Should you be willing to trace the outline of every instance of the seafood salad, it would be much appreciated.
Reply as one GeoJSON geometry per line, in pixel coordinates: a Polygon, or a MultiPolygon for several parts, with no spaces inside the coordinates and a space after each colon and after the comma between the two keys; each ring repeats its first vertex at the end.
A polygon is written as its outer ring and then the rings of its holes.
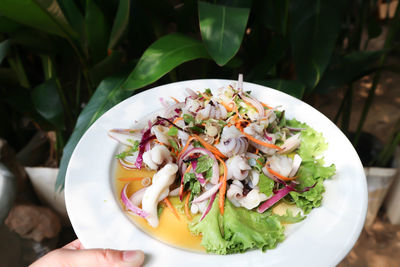
{"type": "Polygon", "coordinates": [[[127,213],[144,218],[150,227],[157,228],[160,224],[161,205],[179,218],[184,218],[191,235],[201,236],[201,244],[208,253],[227,254],[242,252],[254,248],[264,250],[271,249],[284,240],[285,225],[302,221],[311,210],[321,205],[324,189],[323,181],[335,175],[335,164],[325,166],[323,154],[328,145],[321,134],[306,124],[285,116],[285,107],[274,107],[274,103],[264,103],[258,100],[243,88],[243,79],[240,74],[238,83],[214,90],[206,89],[202,92],[186,88],[186,97],[181,101],[171,97],[176,102],[169,104],[163,99],[164,108],[153,114],[143,127],[132,129],[114,129],[109,131],[109,135],[121,143],[120,153],[116,155],[116,159],[123,168],[130,170],[145,170],[154,172],[152,176],[141,180],[142,187],[129,195],[127,189],[136,177],[125,179],[125,183],[119,193],[121,201],[127,213]]]}

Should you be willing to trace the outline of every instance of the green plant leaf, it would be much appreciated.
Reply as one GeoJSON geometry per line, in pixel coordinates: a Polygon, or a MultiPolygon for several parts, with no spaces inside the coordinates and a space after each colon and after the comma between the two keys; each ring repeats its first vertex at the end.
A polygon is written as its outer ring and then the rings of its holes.
{"type": "Polygon", "coordinates": [[[19,83],[17,75],[13,69],[11,68],[0,68],[0,85],[6,87],[16,87],[19,83]]]}
{"type": "Polygon", "coordinates": [[[339,1],[315,0],[307,0],[303,1],[296,1],[292,8],[291,17],[291,31],[290,35],[292,46],[292,51],[298,80],[303,82],[310,91],[317,85],[329,63],[336,41],[340,29],[343,4],[339,1]]]}
{"type": "Polygon", "coordinates": [[[4,16],[14,21],[46,32],[64,37],[76,37],[76,34],[69,25],[57,1],[55,0],[1,0],[0,3],[0,13],[4,16]]]}
{"type": "Polygon", "coordinates": [[[10,46],[10,40],[6,40],[0,43],[0,64],[2,63],[3,59],[7,56],[10,46]]]}
{"type": "Polygon", "coordinates": [[[324,76],[318,85],[315,89],[315,93],[326,93],[336,88],[343,86],[364,76],[375,70],[378,61],[380,57],[383,53],[383,51],[356,51],[337,58],[331,65],[326,72],[324,76]]]}
{"type": "Polygon", "coordinates": [[[181,35],[173,34],[162,37],[156,41],[145,51],[132,72],[127,78],[119,76],[107,78],[100,83],[94,94],[79,116],[75,128],[64,149],[56,184],[56,188],[63,189],[65,179],[65,175],[69,160],[75,147],[85,132],[99,117],[116,104],[130,96],[134,90],[138,89],[152,83],[179,65],[187,61],[196,59],[209,57],[201,42],[181,35]]]}
{"type": "Polygon", "coordinates": [[[63,108],[62,104],[61,99],[58,93],[56,80],[53,78],[46,81],[42,84],[34,88],[32,92],[32,101],[38,113],[57,128],[60,129],[64,127],[64,121],[63,108]]]}
{"type": "Polygon", "coordinates": [[[255,83],[263,85],[283,92],[293,96],[300,99],[302,98],[305,90],[305,85],[297,81],[288,80],[276,79],[275,80],[255,81],[254,80],[255,83]]]}
{"type": "Polygon", "coordinates": [[[125,67],[123,63],[122,64],[123,53],[119,51],[112,51],[112,53],[97,64],[92,68],[89,70],[89,74],[93,83],[93,84],[97,85],[98,84],[105,78],[121,71],[123,67],[125,67]]]}
{"type": "Polygon", "coordinates": [[[257,20],[266,27],[284,36],[286,35],[288,23],[289,0],[266,0],[264,1],[260,1],[256,2],[257,6],[253,9],[257,20]]]}
{"type": "Polygon", "coordinates": [[[17,30],[21,27],[21,25],[9,19],[2,15],[0,15],[0,32],[3,33],[11,33],[17,30]]]}
{"type": "Polygon", "coordinates": [[[123,88],[129,90],[134,90],[154,82],[161,77],[177,66],[188,61],[200,58],[210,58],[202,43],[196,40],[180,34],[170,34],[161,38],[154,43],[146,50],[135,68],[129,76],[124,84],[123,88]]]}
{"type": "Polygon", "coordinates": [[[127,27],[129,22],[130,10],[130,0],[120,0],[117,12],[111,32],[111,33],[108,45],[108,49],[113,49],[120,39],[124,33],[127,27]]]}
{"type": "Polygon", "coordinates": [[[85,19],[86,34],[88,38],[88,46],[89,54],[94,64],[100,61],[107,56],[107,48],[109,32],[109,27],[103,13],[93,0],[87,0],[85,19]]]}
{"type": "Polygon", "coordinates": [[[26,88],[30,88],[30,84],[24,67],[23,63],[18,52],[16,52],[15,55],[15,57],[8,57],[7,59],[9,64],[13,70],[17,75],[19,83],[22,87],[26,88]]]}
{"type": "Polygon", "coordinates": [[[84,17],[79,9],[73,0],[57,0],[60,6],[64,13],[66,18],[71,26],[79,36],[79,42],[81,45],[83,50],[85,50],[85,46],[87,45],[87,39],[85,31],[85,22],[84,17]]]}
{"type": "Polygon", "coordinates": [[[9,34],[11,40],[13,44],[17,44],[30,51],[39,54],[56,54],[60,49],[64,43],[61,39],[51,35],[47,34],[35,29],[25,27],[21,29],[9,34]]]}
{"type": "Polygon", "coordinates": [[[204,2],[199,2],[198,8],[199,16],[200,30],[203,41],[209,53],[218,65],[222,66],[226,64],[238,51],[242,42],[250,11],[250,8],[238,8],[212,4],[204,2]]]}

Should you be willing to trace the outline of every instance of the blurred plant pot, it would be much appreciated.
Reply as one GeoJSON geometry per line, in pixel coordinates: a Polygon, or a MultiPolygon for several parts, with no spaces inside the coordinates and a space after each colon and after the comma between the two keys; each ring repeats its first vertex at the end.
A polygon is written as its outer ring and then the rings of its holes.
{"type": "Polygon", "coordinates": [[[367,178],[368,192],[368,209],[365,224],[366,228],[370,227],[374,221],[379,210],[395,177],[397,173],[397,169],[395,168],[369,167],[365,167],[364,170],[367,178]]]}
{"type": "Polygon", "coordinates": [[[64,191],[57,191],[55,185],[58,172],[59,168],[37,167],[25,167],[25,171],[26,171],[30,179],[36,194],[42,203],[50,207],[60,215],[65,226],[70,224],[67,213],[65,204],[64,191]]]}
{"type": "MultiPolygon", "coordinates": [[[[386,166],[378,166],[371,164],[376,159],[377,159],[384,146],[383,145],[378,138],[371,134],[366,132],[362,132],[356,149],[362,162],[367,180],[368,192],[368,209],[365,224],[366,229],[372,225],[393,181],[396,176],[397,170],[391,163],[386,166]]],[[[349,137],[353,139],[354,135],[352,132],[349,137]]],[[[394,159],[389,162],[393,163],[394,159]]]]}
{"type": "Polygon", "coordinates": [[[15,178],[14,176],[8,169],[4,164],[0,163],[0,225],[3,223],[9,212],[13,204],[15,196],[16,190],[15,178]]]}
{"type": "Polygon", "coordinates": [[[400,170],[400,147],[398,147],[396,153],[393,166],[397,168],[397,175],[388,193],[387,199],[385,201],[384,205],[386,209],[386,212],[390,222],[393,224],[400,225],[400,170]]]}

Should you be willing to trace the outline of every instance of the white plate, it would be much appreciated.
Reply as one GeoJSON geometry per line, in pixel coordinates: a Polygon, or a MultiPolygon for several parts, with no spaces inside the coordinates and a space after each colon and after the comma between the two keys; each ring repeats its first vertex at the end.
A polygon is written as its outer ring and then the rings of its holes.
{"type": "Polygon", "coordinates": [[[322,114],[304,102],[273,89],[250,83],[244,83],[244,90],[251,90],[252,95],[264,102],[274,106],[282,105],[288,117],[305,122],[318,131],[322,132],[329,144],[325,157],[327,163],[335,163],[338,172],[332,179],[325,182],[326,191],[321,207],[313,210],[303,222],[291,226],[286,232],[286,239],[275,248],[264,253],[258,250],[249,251],[245,253],[225,256],[194,253],[169,246],[152,238],[134,226],[121,210],[114,191],[112,161],[118,144],[106,135],[109,129],[116,128],[129,128],[137,120],[162,107],[159,98],[169,99],[169,95],[184,100],[184,89],[188,87],[193,89],[202,91],[207,88],[213,90],[234,83],[232,80],[213,80],[196,80],[180,82],[160,86],[136,95],[122,102],[111,109],[95,122],[84,135],[73,152],[66,175],[65,193],[67,209],[73,227],[78,237],[86,248],[142,249],[147,255],[146,266],[205,266],[263,266],[333,266],[339,263],[354,245],[363,227],[367,206],[367,192],[366,181],[361,162],[352,145],[337,127],[322,114]]]}

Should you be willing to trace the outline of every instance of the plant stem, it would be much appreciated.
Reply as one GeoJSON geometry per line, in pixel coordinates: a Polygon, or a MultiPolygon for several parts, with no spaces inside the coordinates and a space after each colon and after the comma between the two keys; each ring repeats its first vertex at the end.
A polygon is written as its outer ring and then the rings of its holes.
{"type": "Polygon", "coordinates": [[[349,83],[345,98],[346,100],[344,104],[343,112],[342,117],[342,121],[341,126],[342,130],[347,137],[349,133],[349,128],[351,116],[352,107],[353,95],[353,83],[349,83]]]}
{"type": "Polygon", "coordinates": [[[359,141],[360,136],[367,116],[375,95],[376,89],[380,79],[382,66],[385,64],[389,50],[392,46],[392,42],[398,31],[400,27],[400,5],[398,5],[396,9],[395,15],[393,18],[388,31],[387,37],[385,41],[384,48],[384,52],[381,57],[379,62],[379,66],[377,71],[374,76],[373,83],[363,108],[361,116],[357,127],[356,134],[353,141],[353,146],[356,147],[359,141]]]}
{"type": "Polygon", "coordinates": [[[396,148],[400,143],[400,118],[399,118],[396,123],[389,139],[389,140],[379,155],[377,161],[376,159],[376,164],[379,166],[387,166],[388,163],[396,148]]]}
{"type": "MultiPolygon", "coordinates": [[[[56,87],[62,103],[64,110],[66,114],[66,116],[70,126],[73,127],[74,124],[72,116],[72,112],[67,102],[65,95],[63,91],[60,83],[58,79],[56,77],[55,80],[57,85],[56,87]]],[[[68,127],[67,128],[68,130],[68,127]]]]}

